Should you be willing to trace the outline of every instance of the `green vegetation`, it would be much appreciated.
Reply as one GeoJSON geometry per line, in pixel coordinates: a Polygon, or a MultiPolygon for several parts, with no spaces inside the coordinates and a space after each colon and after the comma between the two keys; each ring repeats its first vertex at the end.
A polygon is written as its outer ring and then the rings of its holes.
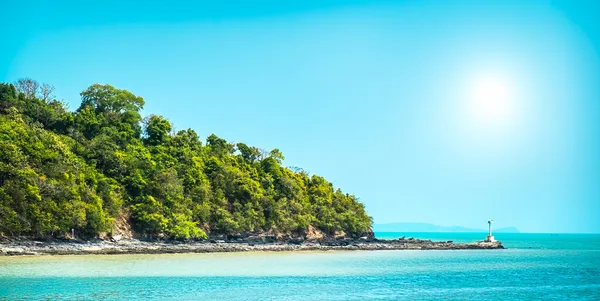
{"type": "Polygon", "coordinates": [[[247,233],[302,234],[311,226],[330,235],[342,230],[348,235],[355,236],[370,232],[372,220],[354,195],[346,194],[321,177],[281,166],[284,155],[277,149],[268,152],[242,143],[232,144],[213,134],[208,137],[204,146],[195,131],[190,129],[173,132],[171,123],[162,116],[152,115],[142,119],[140,112],[144,105],[144,100],[128,91],[96,83],[81,93],[82,103],[75,112],[70,112],[62,102],[52,99],[53,87],[28,79],[23,79],[14,84],[0,84],[0,235],[62,236],[74,229],[78,235],[91,237],[112,231],[117,219],[127,217],[138,236],[181,239],[206,238],[207,234],[240,234],[247,233]]]}

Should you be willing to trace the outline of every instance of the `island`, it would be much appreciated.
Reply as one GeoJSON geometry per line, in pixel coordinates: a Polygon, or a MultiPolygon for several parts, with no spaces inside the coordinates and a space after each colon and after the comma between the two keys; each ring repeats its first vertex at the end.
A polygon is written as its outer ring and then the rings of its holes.
{"type": "MultiPolygon", "coordinates": [[[[356,195],[343,192],[321,176],[310,174],[302,168],[283,166],[284,157],[280,149],[265,150],[239,142],[234,144],[211,133],[203,143],[193,129],[175,131],[171,121],[160,115],[140,116],[145,103],[144,98],[106,84],[94,84],[81,92],[81,105],[72,112],[66,103],[55,99],[53,86],[24,77],[16,83],[0,83],[0,255],[51,254],[95,254],[156,253],[309,250],[466,249],[486,249],[503,248],[499,242],[461,244],[413,239],[381,240],[374,238],[371,218],[356,195]]],[[[195,111],[198,118],[215,112],[205,111],[201,100],[196,107],[179,109],[195,111]]]]}

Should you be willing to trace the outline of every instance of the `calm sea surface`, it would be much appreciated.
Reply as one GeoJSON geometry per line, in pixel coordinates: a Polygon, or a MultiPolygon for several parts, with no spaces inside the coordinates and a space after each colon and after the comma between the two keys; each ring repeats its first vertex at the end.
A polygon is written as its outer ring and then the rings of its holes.
{"type": "MultiPolygon", "coordinates": [[[[568,234],[499,234],[495,235],[509,249],[501,250],[417,251],[379,251],[252,253],[208,254],[79,256],[0,257],[0,300],[268,300],[600,300],[600,235],[568,234]]],[[[413,237],[436,240],[452,240],[456,242],[469,242],[481,239],[486,234],[472,233],[376,233],[381,238],[413,237]]]]}

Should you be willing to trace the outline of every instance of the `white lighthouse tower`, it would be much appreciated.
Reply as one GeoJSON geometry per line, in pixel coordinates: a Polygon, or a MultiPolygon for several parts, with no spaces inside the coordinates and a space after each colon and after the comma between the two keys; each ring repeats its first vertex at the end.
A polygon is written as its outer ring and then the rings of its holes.
{"type": "Polygon", "coordinates": [[[488,242],[494,242],[495,240],[494,236],[492,234],[492,224],[494,221],[490,218],[488,221],[489,228],[488,235],[485,241],[488,242]]]}

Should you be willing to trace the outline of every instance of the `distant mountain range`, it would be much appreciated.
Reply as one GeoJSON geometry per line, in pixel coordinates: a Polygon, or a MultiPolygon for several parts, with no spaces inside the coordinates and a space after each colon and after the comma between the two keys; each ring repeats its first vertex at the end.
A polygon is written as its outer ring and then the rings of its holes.
{"type": "MultiPolygon", "coordinates": [[[[487,229],[482,228],[480,229],[474,228],[470,228],[458,226],[442,226],[433,224],[425,223],[387,223],[383,224],[373,224],[373,232],[487,232],[487,229]]],[[[493,233],[519,233],[520,231],[515,227],[505,227],[497,229],[493,228],[493,233]]]]}

